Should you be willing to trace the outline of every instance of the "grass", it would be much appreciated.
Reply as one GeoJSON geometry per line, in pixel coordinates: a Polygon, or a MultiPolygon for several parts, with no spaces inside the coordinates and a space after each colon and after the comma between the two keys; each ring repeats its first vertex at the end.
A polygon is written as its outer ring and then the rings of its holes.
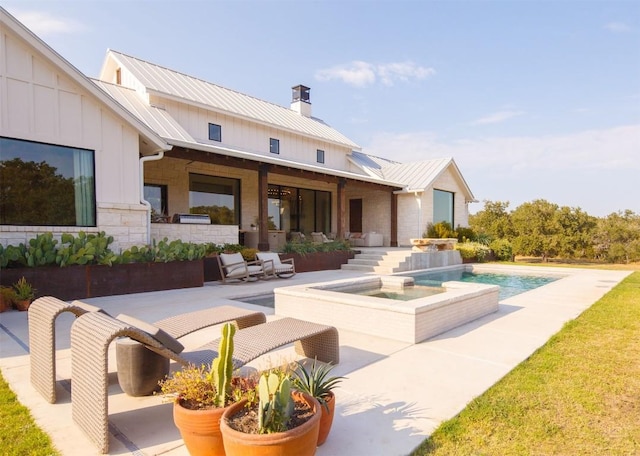
{"type": "Polygon", "coordinates": [[[411,456],[434,455],[621,455],[640,454],[640,272],[634,272],[576,319],[568,323],[542,347],[482,395],[475,399],[457,416],[443,423],[413,452],[411,456]]]}
{"type": "Polygon", "coordinates": [[[21,455],[40,456],[59,455],[58,451],[54,449],[49,436],[37,427],[27,408],[20,404],[0,373],[0,455],[7,456],[21,455]]]}

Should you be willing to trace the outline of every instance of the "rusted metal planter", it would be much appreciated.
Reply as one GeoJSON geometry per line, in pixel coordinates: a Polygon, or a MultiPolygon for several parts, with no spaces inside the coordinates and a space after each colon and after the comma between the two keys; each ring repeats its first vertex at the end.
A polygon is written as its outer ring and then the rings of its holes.
{"type": "Polygon", "coordinates": [[[22,277],[32,284],[37,291],[37,296],[43,296],[50,295],[66,301],[76,299],[164,290],[195,287],[202,287],[204,280],[203,263],[202,259],[192,261],[179,261],[164,263],[141,263],[119,264],[111,266],[97,265],[58,267],[12,268],[2,270],[0,276],[0,284],[9,286],[22,277]]]}

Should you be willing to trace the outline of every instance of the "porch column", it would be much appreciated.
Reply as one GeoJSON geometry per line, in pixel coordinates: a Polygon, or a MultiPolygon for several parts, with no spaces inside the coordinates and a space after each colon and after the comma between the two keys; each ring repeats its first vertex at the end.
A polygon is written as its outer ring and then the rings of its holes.
{"type": "Polygon", "coordinates": [[[398,242],[397,238],[398,230],[398,195],[393,191],[390,193],[391,197],[391,215],[390,220],[391,224],[390,231],[390,247],[398,247],[398,242]]]}
{"type": "Polygon", "coordinates": [[[344,239],[345,230],[346,208],[346,195],[345,191],[346,181],[345,179],[339,179],[337,186],[337,227],[336,240],[340,240],[344,239]]]}
{"type": "Polygon", "coordinates": [[[268,173],[269,165],[261,164],[258,169],[258,200],[259,205],[258,210],[258,227],[259,233],[258,246],[258,250],[263,251],[269,251],[268,222],[268,173]]]}

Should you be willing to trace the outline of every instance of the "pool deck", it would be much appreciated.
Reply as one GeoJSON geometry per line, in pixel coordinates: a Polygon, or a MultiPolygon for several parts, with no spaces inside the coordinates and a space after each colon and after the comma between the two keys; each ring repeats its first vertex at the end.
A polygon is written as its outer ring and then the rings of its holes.
{"type": "MultiPolygon", "coordinates": [[[[535,271],[565,274],[564,278],[540,288],[502,301],[497,312],[415,345],[340,329],[341,361],[333,372],[347,377],[336,391],[337,400],[336,415],[329,439],[316,453],[321,456],[407,455],[442,422],[454,416],[471,400],[483,392],[542,345],[568,321],[575,318],[632,272],[536,267],[535,271]]],[[[68,381],[57,381],[58,403],[49,405],[30,385],[29,374],[27,312],[10,311],[0,314],[0,369],[21,403],[28,407],[40,427],[51,436],[54,444],[64,456],[86,456],[100,453],[72,421],[68,381]]],[[[198,288],[87,299],[88,303],[100,306],[112,314],[125,313],[149,321],[208,306],[226,304],[234,297],[265,294],[277,287],[363,276],[356,271],[322,271],[298,274],[292,278],[237,285],[225,285],[215,282],[198,288]]],[[[122,393],[114,375],[110,375],[109,400],[110,454],[184,456],[188,454],[172,421],[172,406],[158,397],[131,398],[122,393]]],[[[58,380],[68,380],[70,376],[69,332],[73,317],[65,313],[57,321],[57,340],[58,380]]],[[[291,346],[261,357],[249,364],[249,368],[259,369],[297,359],[291,346]]],[[[219,328],[209,328],[180,339],[188,349],[218,336],[219,328]]],[[[234,301],[234,305],[265,311],[269,320],[277,318],[272,309],[234,301]]],[[[109,371],[115,373],[114,343],[109,356],[109,371]]],[[[497,265],[497,269],[525,271],[521,267],[497,265]]]]}

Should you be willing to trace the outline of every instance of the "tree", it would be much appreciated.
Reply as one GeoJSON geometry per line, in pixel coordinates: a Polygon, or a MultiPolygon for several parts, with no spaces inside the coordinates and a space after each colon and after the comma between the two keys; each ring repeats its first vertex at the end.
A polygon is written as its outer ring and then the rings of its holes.
{"type": "Polygon", "coordinates": [[[514,254],[523,255],[542,256],[543,262],[554,256],[559,252],[564,232],[556,214],[559,206],[542,199],[528,203],[524,203],[514,210],[511,216],[513,227],[517,234],[513,240],[514,254]]]}
{"type": "Polygon", "coordinates": [[[640,215],[636,214],[630,210],[622,212],[613,213],[606,217],[598,220],[594,242],[594,247],[599,258],[612,262],[623,262],[627,263],[640,260],[640,215]]]}
{"type": "Polygon", "coordinates": [[[558,247],[558,255],[567,258],[575,257],[578,258],[594,258],[593,241],[597,224],[597,218],[589,215],[579,208],[571,208],[563,205],[556,213],[556,217],[562,231],[562,235],[558,247]]]}
{"type": "Polygon", "coordinates": [[[509,203],[508,201],[504,202],[498,201],[493,202],[489,200],[484,200],[485,208],[474,215],[470,215],[469,220],[470,227],[478,234],[488,236],[494,239],[499,239],[504,238],[509,239],[513,237],[514,233],[510,214],[507,210],[509,203]]]}

